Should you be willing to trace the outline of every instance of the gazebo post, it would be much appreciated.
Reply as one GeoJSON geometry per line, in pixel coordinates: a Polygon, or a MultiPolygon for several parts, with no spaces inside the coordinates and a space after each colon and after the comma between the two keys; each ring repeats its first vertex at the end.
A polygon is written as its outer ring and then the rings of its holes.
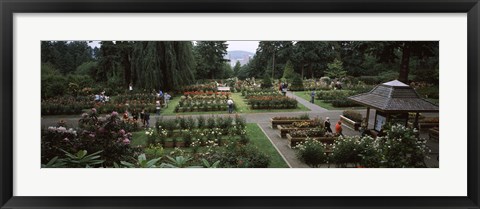
{"type": "Polygon", "coordinates": [[[365,127],[366,125],[365,129],[368,130],[369,119],[370,111],[370,107],[367,107],[366,120],[366,121],[365,125],[366,123],[365,127]]]}
{"type": "Polygon", "coordinates": [[[419,112],[416,112],[414,124],[414,128],[419,129],[418,124],[419,112]]]}

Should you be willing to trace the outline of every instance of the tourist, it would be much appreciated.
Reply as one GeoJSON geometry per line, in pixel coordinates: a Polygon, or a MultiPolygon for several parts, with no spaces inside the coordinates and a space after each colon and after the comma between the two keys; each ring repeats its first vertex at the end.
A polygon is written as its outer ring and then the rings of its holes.
{"type": "Polygon", "coordinates": [[[159,116],[160,114],[161,105],[159,100],[157,100],[156,103],[156,115],[159,116]]]}
{"type": "Polygon", "coordinates": [[[129,85],[129,91],[132,92],[133,90],[133,84],[131,82],[129,85]]]}
{"type": "Polygon", "coordinates": [[[286,96],[287,90],[287,84],[285,83],[286,84],[282,84],[282,92],[283,96],[286,96]]]}
{"type": "Polygon", "coordinates": [[[335,127],[337,136],[344,136],[343,133],[343,131],[341,121],[338,121],[338,122],[335,127]]]}
{"type": "Polygon", "coordinates": [[[145,126],[145,111],[143,108],[140,114],[140,118],[142,122],[143,126],[145,126]]]}
{"type": "Polygon", "coordinates": [[[233,113],[233,107],[234,103],[232,99],[230,97],[227,101],[228,109],[229,114],[233,113]]]}
{"type": "Polygon", "coordinates": [[[138,110],[136,109],[134,109],[132,113],[133,120],[136,121],[138,120],[138,110]]]}
{"type": "Polygon", "coordinates": [[[168,107],[168,104],[171,97],[171,95],[169,95],[166,91],[164,97],[165,107],[168,107]]]}
{"type": "Polygon", "coordinates": [[[124,120],[128,120],[129,116],[128,112],[126,109],[123,115],[123,118],[124,120]]]}
{"type": "Polygon", "coordinates": [[[315,92],[314,89],[311,93],[311,101],[309,102],[314,103],[315,92]]]}
{"type": "Polygon", "coordinates": [[[327,133],[333,133],[332,128],[331,130],[331,125],[329,117],[326,117],[326,119],[324,123],[325,129],[327,133]]]}
{"type": "Polygon", "coordinates": [[[150,114],[144,110],[143,109],[144,115],[144,124],[146,125],[144,125],[147,129],[149,126],[150,114]]]}

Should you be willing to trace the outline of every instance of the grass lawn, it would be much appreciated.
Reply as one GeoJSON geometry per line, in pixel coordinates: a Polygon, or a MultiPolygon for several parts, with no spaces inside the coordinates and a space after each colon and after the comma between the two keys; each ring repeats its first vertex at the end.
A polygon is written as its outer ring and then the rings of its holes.
{"type": "Polygon", "coordinates": [[[271,142],[256,123],[251,123],[247,124],[247,133],[250,139],[250,143],[251,143],[257,147],[269,156],[271,157],[271,161],[269,167],[270,168],[288,168],[288,166],[281,156],[277,151],[271,142]]]}
{"type": "MultiPolygon", "coordinates": [[[[270,168],[288,168],[288,166],[281,156],[267,137],[256,123],[248,123],[246,128],[247,134],[250,139],[250,143],[266,154],[271,157],[271,161],[269,167],[270,168]]],[[[139,131],[132,134],[132,138],[131,146],[142,146],[146,145],[147,137],[144,131],[139,131]]],[[[165,149],[164,153],[168,153],[168,150],[174,150],[172,149],[165,149]]],[[[184,149],[190,149],[188,148],[181,148],[184,149]]]]}
{"type": "MultiPolygon", "coordinates": [[[[259,110],[259,109],[252,110],[246,102],[246,101],[241,95],[241,93],[232,93],[232,98],[235,103],[236,110],[233,112],[238,113],[253,113],[276,112],[294,112],[309,111],[309,109],[300,103],[298,103],[298,107],[295,109],[273,109],[269,110],[263,109],[259,110]]],[[[227,114],[227,111],[220,111],[198,112],[187,112],[175,113],[174,110],[178,104],[180,100],[180,96],[177,96],[170,100],[168,107],[161,110],[161,114],[166,116],[171,115],[185,115],[208,114],[227,114]]]]}
{"type": "MultiPolygon", "coordinates": [[[[331,103],[323,102],[325,101],[321,100],[315,99],[314,104],[315,104],[323,108],[330,110],[336,110],[355,109],[363,109],[366,107],[333,107],[331,103]]],[[[311,91],[298,91],[294,92],[295,95],[304,99],[309,102],[310,102],[311,98],[311,91]]]]}

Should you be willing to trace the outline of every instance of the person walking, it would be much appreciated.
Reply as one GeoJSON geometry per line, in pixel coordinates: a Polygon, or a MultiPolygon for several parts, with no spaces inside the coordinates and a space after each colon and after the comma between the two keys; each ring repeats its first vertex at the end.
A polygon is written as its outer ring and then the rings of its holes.
{"type": "Polygon", "coordinates": [[[228,109],[229,114],[233,113],[233,107],[234,103],[232,99],[230,97],[227,101],[228,109]]]}
{"type": "Polygon", "coordinates": [[[331,125],[329,117],[326,117],[326,119],[324,123],[325,128],[326,132],[334,134],[333,133],[333,132],[331,128],[331,125]]]}
{"type": "Polygon", "coordinates": [[[150,115],[149,113],[145,111],[145,109],[141,112],[144,112],[144,124],[146,125],[144,125],[147,129],[149,126],[150,115]]]}
{"type": "Polygon", "coordinates": [[[314,89],[313,91],[312,89],[311,96],[311,101],[309,102],[314,103],[315,93],[314,89]]]}
{"type": "Polygon", "coordinates": [[[338,121],[338,122],[335,127],[336,131],[336,134],[339,136],[344,136],[343,134],[343,130],[342,126],[341,121],[338,121]]]}
{"type": "Polygon", "coordinates": [[[286,96],[287,90],[287,84],[282,84],[282,92],[283,96],[286,96]]]}
{"type": "Polygon", "coordinates": [[[160,100],[157,100],[156,103],[156,115],[159,116],[160,114],[161,107],[160,100]]]}
{"type": "Polygon", "coordinates": [[[143,126],[145,126],[145,109],[141,109],[143,110],[140,112],[140,118],[142,122],[143,126]]]}
{"type": "Polygon", "coordinates": [[[136,109],[135,108],[132,112],[132,117],[134,121],[137,121],[138,119],[138,110],[136,109]]]}
{"type": "Polygon", "coordinates": [[[168,107],[168,104],[171,97],[171,95],[170,95],[166,92],[165,91],[164,99],[165,105],[164,103],[165,107],[168,107]]]}

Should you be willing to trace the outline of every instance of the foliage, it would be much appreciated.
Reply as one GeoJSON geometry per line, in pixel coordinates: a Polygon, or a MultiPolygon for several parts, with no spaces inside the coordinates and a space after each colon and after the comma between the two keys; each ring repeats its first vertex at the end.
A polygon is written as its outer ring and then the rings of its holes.
{"type": "Polygon", "coordinates": [[[220,78],[224,78],[225,65],[225,61],[224,57],[227,53],[227,48],[228,46],[225,41],[197,41],[194,49],[195,59],[196,67],[195,65],[196,78],[199,79],[206,78],[211,79],[220,78]]]}
{"type": "Polygon", "coordinates": [[[250,105],[252,109],[293,109],[297,108],[297,103],[298,103],[296,99],[284,96],[253,96],[249,97],[248,102],[250,105]]]}
{"type": "Polygon", "coordinates": [[[426,167],[424,160],[427,156],[430,151],[426,144],[426,140],[417,137],[418,133],[417,129],[410,129],[398,124],[393,125],[385,128],[386,135],[376,140],[380,141],[379,149],[382,155],[382,165],[386,167],[426,167]]]}
{"type": "Polygon", "coordinates": [[[347,167],[347,164],[359,164],[362,159],[360,155],[361,151],[360,140],[360,138],[355,136],[356,137],[339,137],[339,139],[335,141],[332,150],[331,162],[337,164],[337,166],[342,167],[347,167]]]}
{"type": "Polygon", "coordinates": [[[311,167],[319,167],[322,163],[326,163],[328,159],[328,158],[325,152],[326,148],[324,144],[315,140],[308,138],[303,142],[299,143],[295,148],[296,148],[296,154],[297,158],[301,160],[303,162],[311,167]]]}
{"type": "Polygon", "coordinates": [[[79,130],[68,129],[61,127],[50,127],[46,130],[42,130],[42,163],[46,163],[56,156],[60,156],[63,154],[63,150],[70,153],[76,153],[81,150],[85,150],[89,153],[94,153],[103,150],[101,154],[101,160],[104,160],[104,166],[112,166],[114,162],[118,162],[126,159],[132,156],[136,156],[136,149],[130,146],[132,134],[121,128],[122,121],[116,112],[113,112],[105,117],[100,117],[94,108],[90,113],[84,113],[79,121],[79,130]]]}
{"type": "Polygon", "coordinates": [[[343,111],[343,116],[352,120],[355,122],[357,122],[361,123],[363,121],[363,117],[361,113],[357,111],[353,110],[347,110],[343,111]]]}
{"type": "MultiPolygon", "coordinates": [[[[202,159],[203,167],[206,168],[217,168],[219,166],[220,162],[219,160],[218,160],[213,163],[212,164],[207,161],[206,159],[202,159]]],[[[238,64],[238,61],[237,62],[238,64]]]]}
{"type": "Polygon", "coordinates": [[[328,69],[325,73],[328,77],[340,79],[346,76],[347,75],[347,71],[343,69],[343,63],[341,60],[337,59],[336,58],[333,62],[328,64],[328,69]]]}
{"type": "Polygon", "coordinates": [[[266,74],[265,75],[262,82],[261,86],[264,90],[265,89],[273,87],[272,81],[270,77],[266,74]]]}
{"type": "Polygon", "coordinates": [[[142,155],[139,155],[136,162],[135,163],[131,163],[126,161],[121,161],[121,165],[122,165],[128,168],[156,168],[156,164],[161,160],[161,157],[149,160],[148,161],[145,154],[140,154],[142,155]]]}
{"type": "Polygon", "coordinates": [[[104,151],[101,150],[94,153],[90,154],[85,150],[81,150],[76,153],[77,154],[72,154],[66,151],[62,150],[65,154],[66,158],[59,160],[64,162],[64,167],[73,168],[87,168],[96,167],[105,162],[103,160],[98,159],[101,157],[99,154],[104,151]]]}
{"type": "Polygon", "coordinates": [[[294,91],[301,90],[305,89],[304,88],[303,83],[303,81],[300,75],[299,75],[295,73],[293,76],[292,85],[291,83],[290,90],[294,91]]]}
{"type": "Polygon", "coordinates": [[[291,80],[296,76],[295,73],[293,65],[291,61],[289,59],[285,65],[285,68],[284,69],[282,78],[289,80],[291,80]]]}
{"type": "Polygon", "coordinates": [[[200,166],[188,166],[190,161],[193,159],[189,157],[179,156],[178,156],[174,158],[169,156],[166,156],[169,162],[170,163],[162,163],[160,166],[160,167],[165,168],[184,168],[189,167],[193,168],[194,167],[198,168],[200,166]]]}

